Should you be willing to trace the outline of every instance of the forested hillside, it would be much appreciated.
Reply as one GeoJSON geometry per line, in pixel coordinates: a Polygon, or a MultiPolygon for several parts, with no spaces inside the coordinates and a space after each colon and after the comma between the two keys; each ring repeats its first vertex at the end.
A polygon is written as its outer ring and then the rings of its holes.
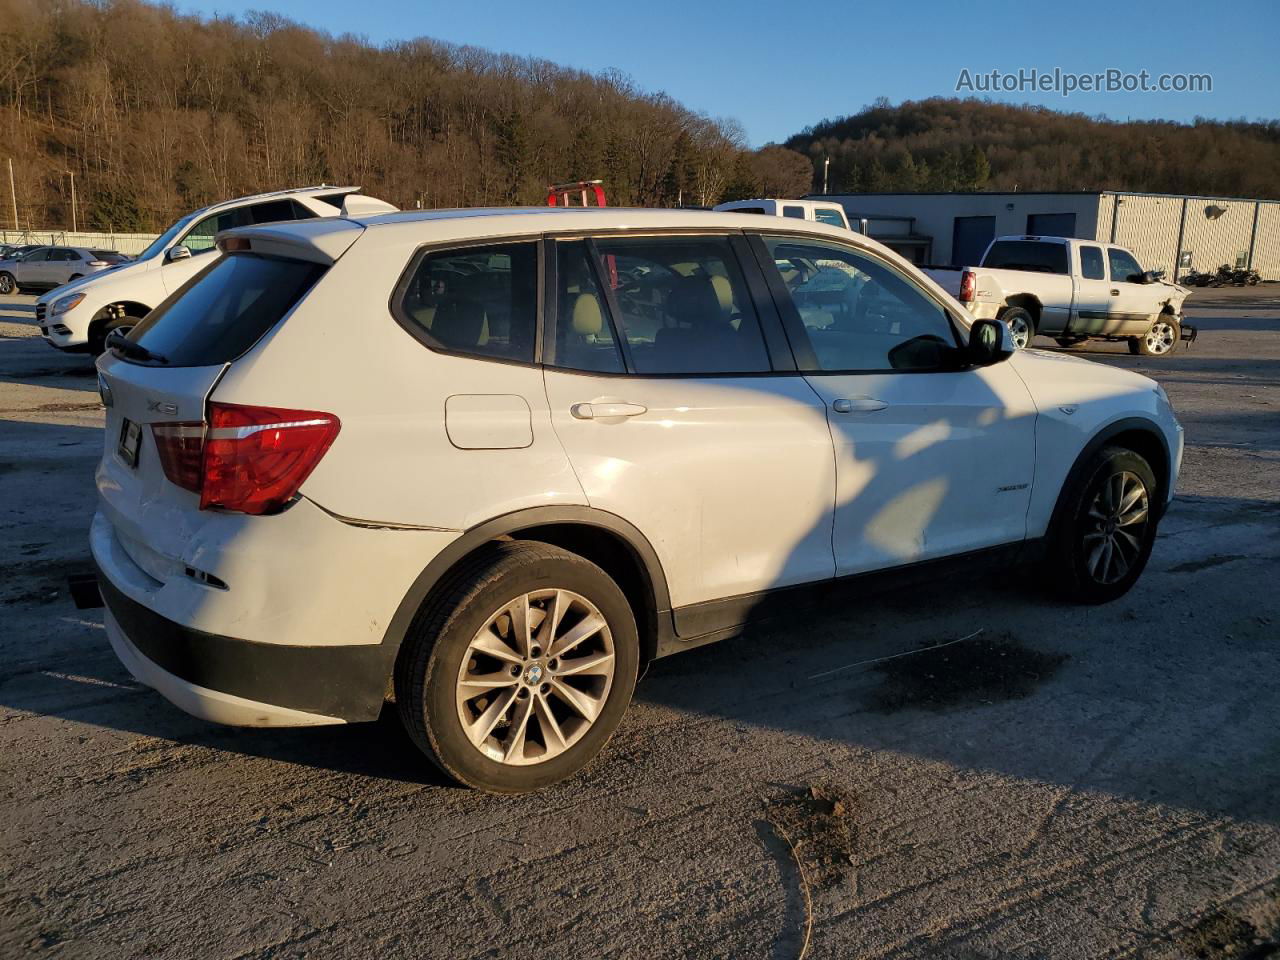
{"type": "Polygon", "coordinates": [[[816,166],[815,188],[820,189],[822,160],[829,156],[832,192],[949,190],[1089,190],[1102,189],[1280,198],[1280,120],[1262,123],[1202,121],[1187,125],[1165,122],[1117,122],[1027,106],[1015,106],[983,101],[938,98],[892,106],[884,99],[854,115],[820,123],[787,140],[786,146],[808,155],[816,166]]]}
{"type": "MultiPolygon", "coordinates": [[[[405,208],[542,202],[548,182],[604,178],[611,203],[639,205],[712,204],[727,196],[804,193],[811,173],[804,159],[781,149],[747,152],[738,126],[695,114],[664,95],[641,92],[623,75],[593,75],[538,61],[421,39],[378,48],[354,38],[332,38],[265,13],[237,20],[205,20],[132,0],[0,0],[0,159],[14,157],[20,220],[25,228],[70,225],[70,174],[75,173],[80,225],[121,231],[158,229],[177,215],[207,202],[274,188],[320,183],[353,184],[405,208]]],[[[11,226],[6,189],[0,225],[11,226]]]]}

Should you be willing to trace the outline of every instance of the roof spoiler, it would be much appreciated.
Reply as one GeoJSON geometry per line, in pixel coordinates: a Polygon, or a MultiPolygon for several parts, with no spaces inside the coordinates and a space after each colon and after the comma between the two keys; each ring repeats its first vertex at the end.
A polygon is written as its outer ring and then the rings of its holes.
{"type": "Polygon", "coordinates": [[[399,208],[382,200],[356,193],[344,196],[341,208],[341,216],[348,218],[353,218],[399,212],[399,208]]]}

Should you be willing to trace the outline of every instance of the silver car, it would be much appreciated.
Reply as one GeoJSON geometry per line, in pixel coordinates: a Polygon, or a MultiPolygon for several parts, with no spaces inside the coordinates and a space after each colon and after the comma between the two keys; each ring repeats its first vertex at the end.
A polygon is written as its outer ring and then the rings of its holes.
{"type": "Polygon", "coordinates": [[[0,295],[10,295],[30,289],[51,289],[84,276],[107,270],[128,261],[128,257],[110,250],[57,246],[38,247],[12,259],[0,261],[0,295]]]}

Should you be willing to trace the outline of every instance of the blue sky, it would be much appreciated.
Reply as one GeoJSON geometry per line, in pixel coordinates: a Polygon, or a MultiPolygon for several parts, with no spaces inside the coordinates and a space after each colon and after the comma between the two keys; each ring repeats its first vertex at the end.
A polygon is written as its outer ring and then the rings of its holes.
{"type": "Polygon", "coordinates": [[[1087,74],[1113,69],[1134,72],[1211,74],[1213,92],[1185,93],[997,93],[992,98],[1121,119],[1280,118],[1280,68],[1275,41],[1280,23],[1280,4],[1272,0],[1242,0],[1228,9],[1187,2],[1143,4],[1081,0],[1067,4],[1015,2],[845,2],[781,4],[774,0],[721,0],[570,3],[553,0],[456,2],[379,0],[175,0],[177,9],[204,14],[240,15],[251,9],[266,9],[328,32],[357,34],[376,44],[422,36],[540,58],[587,70],[620,69],[646,91],[664,91],[694,110],[741,121],[753,146],[781,139],[818,120],[854,112],[882,95],[893,101],[955,95],[962,68],[974,75],[996,69],[1015,74],[1020,68],[1087,74]]]}

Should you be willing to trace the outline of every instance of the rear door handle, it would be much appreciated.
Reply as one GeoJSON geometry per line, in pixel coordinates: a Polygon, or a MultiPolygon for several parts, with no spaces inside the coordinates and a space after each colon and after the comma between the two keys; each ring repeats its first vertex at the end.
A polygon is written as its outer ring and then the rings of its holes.
{"type": "Polygon", "coordinates": [[[833,401],[832,406],[833,411],[839,414],[876,412],[884,409],[888,406],[887,402],[872,397],[860,396],[851,398],[840,398],[833,401]]]}
{"type": "Polygon", "coordinates": [[[573,404],[570,408],[570,413],[574,418],[583,420],[598,419],[625,418],[647,413],[647,407],[640,404],[625,402],[582,402],[573,404]]]}
{"type": "Polygon", "coordinates": [[[1119,296],[1121,292],[1117,289],[1110,289],[1110,296],[1119,296]]]}

